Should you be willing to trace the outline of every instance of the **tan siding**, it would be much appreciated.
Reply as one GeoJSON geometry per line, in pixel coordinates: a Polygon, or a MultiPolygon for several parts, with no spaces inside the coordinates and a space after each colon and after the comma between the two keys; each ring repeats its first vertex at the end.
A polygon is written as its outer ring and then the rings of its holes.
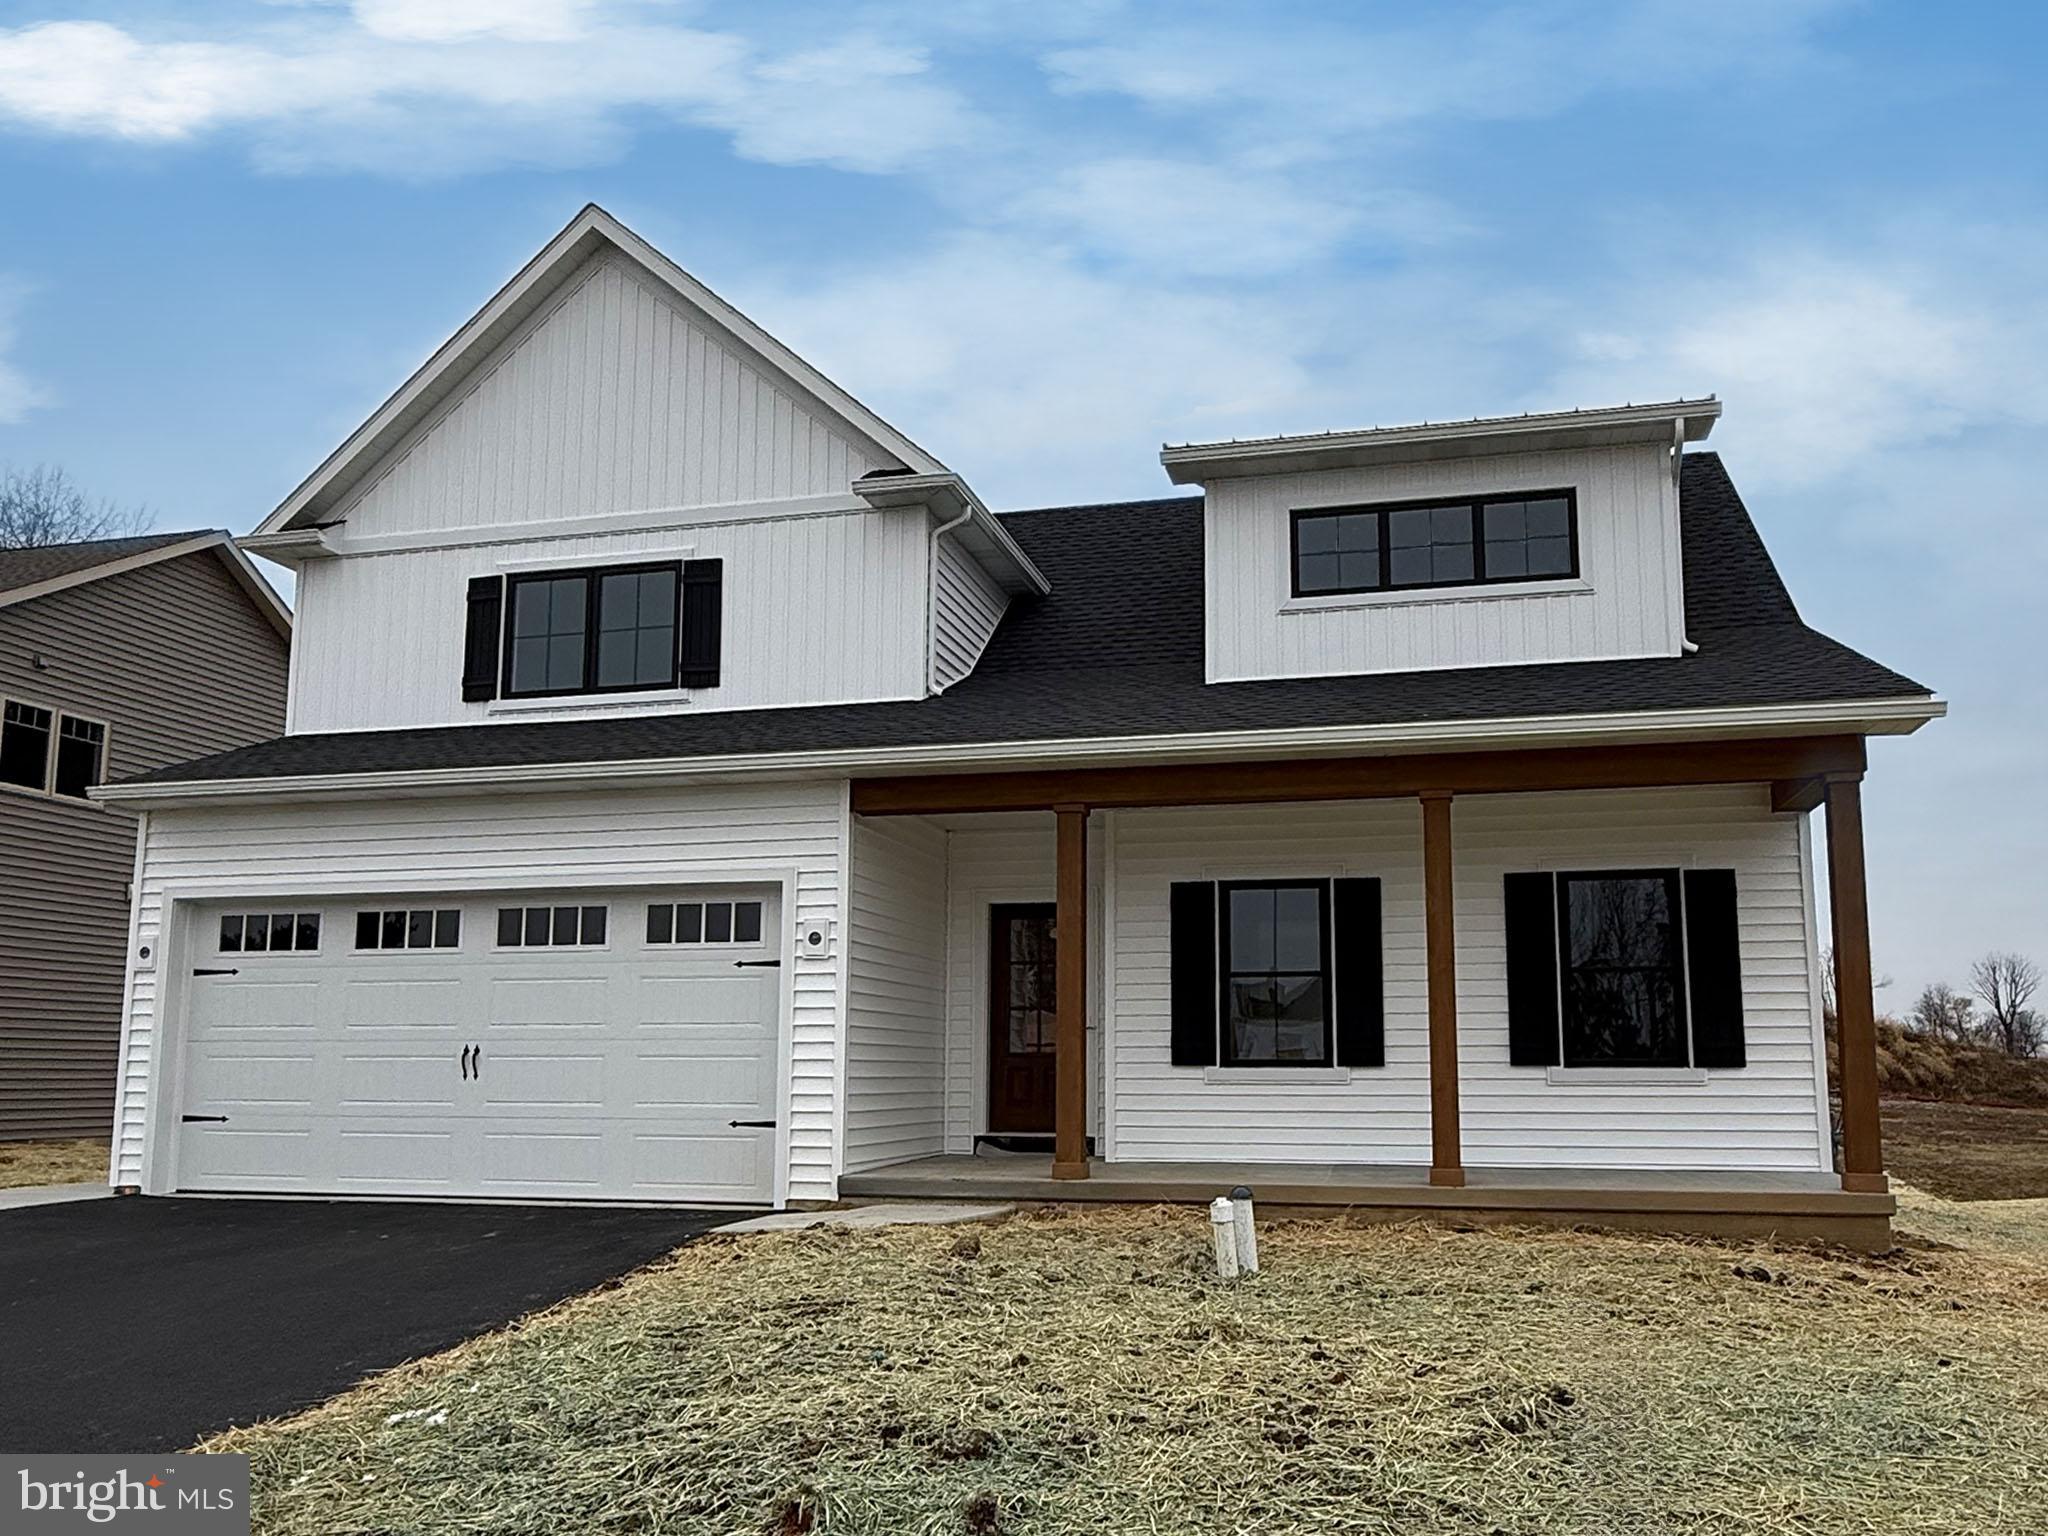
{"type": "MultiPolygon", "coordinates": [[[[109,723],[109,777],[117,778],[278,735],[283,730],[287,645],[210,551],[92,582],[0,611],[0,694],[109,723]]],[[[0,1139],[104,1134],[111,1124],[135,827],[133,816],[86,803],[0,788],[0,843],[8,875],[0,884],[0,1139]]]]}

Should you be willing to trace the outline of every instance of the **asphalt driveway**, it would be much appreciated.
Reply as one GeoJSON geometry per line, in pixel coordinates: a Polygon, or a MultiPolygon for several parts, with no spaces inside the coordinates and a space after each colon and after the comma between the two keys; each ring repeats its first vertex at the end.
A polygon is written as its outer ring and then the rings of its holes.
{"type": "Polygon", "coordinates": [[[178,1449],[220,1429],[295,1411],[330,1397],[371,1373],[436,1351],[626,1273],[745,1212],[132,1197],[0,1211],[0,1452],[128,1452],[178,1449]]]}

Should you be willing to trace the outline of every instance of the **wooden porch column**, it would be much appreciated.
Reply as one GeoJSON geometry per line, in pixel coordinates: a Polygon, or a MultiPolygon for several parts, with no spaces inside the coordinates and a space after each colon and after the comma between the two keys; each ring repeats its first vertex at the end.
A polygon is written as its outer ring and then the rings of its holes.
{"type": "Polygon", "coordinates": [[[1421,794],[1423,832],[1432,1158],[1430,1184],[1457,1188],[1466,1182],[1462,1161],[1459,1109],[1453,860],[1452,855],[1452,795],[1447,791],[1426,791],[1421,794]]]}
{"type": "Polygon", "coordinates": [[[1827,842],[1835,980],[1842,1124],[1842,1186],[1846,1191],[1881,1192],[1889,1188],[1883,1167],[1878,1101],[1874,1009],[1860,797],[1860,774],[1829,775],[1825,792],[1827,842]]]}
{"type": "Polygon", "coordinates": [[[1085,1025],[1087,958],[1087,827],[1089,811],[1085,805],[1056,805],[1056,931],[1055,1145],[1052,1177],[1059,1179],[1084,1179],[1089,1177],[1085,1134],[1087,1066],[1085,1025]]]}

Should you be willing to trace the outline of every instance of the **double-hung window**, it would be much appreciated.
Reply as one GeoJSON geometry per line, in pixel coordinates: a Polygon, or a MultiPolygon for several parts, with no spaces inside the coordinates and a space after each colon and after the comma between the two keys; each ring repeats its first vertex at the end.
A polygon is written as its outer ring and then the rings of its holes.
{"type": "Polygon", "coordinates": [[[1563,1066],[1686,1066],[1690,1064],[1680,882],[1676,870],[1559,875],[1558,880],[1562,1047],[1563,1066]]]}
{"type": "Polygon", "coordinates": [[[108,727],[102,723],[12,698],[0,706],[0,783],[77,799],[87,799],[89,790],[103,781],[108,727]]]}
{"type": "Polygon", "coordinates": [[[1307,597],[1507,583],[1574,577],[1578,572],[1575,495],[1570,489],[1356,507],[1301,509],[1292,513],[1293,596],[1307,597]]]}
{"type": "Polygon", "coordinates": [[[508,698],[677,687],[680,568],[676,562],[518,575],[508,579],[504,691],[508,698]]]}
{"type": "Polygon", "coordinates": [[[1222,955],[1221,1060],[1224,1065],[1328,1066],[1331,1062],[1329,881],[1225,882],[1219,886],[1222,955]]]}

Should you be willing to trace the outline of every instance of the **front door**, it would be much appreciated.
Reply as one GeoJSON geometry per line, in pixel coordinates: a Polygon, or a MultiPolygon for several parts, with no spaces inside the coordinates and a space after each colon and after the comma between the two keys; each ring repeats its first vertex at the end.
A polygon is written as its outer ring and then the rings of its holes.
{"type": "Polygon", "coordinates": [[[990,1092],[988,1128],[991,1133],[1050,1134],[1054,1128],[1056,999],[1057,995],[1055,905],[1051,903],[999,904],[991,906],[990,1092]]]}

